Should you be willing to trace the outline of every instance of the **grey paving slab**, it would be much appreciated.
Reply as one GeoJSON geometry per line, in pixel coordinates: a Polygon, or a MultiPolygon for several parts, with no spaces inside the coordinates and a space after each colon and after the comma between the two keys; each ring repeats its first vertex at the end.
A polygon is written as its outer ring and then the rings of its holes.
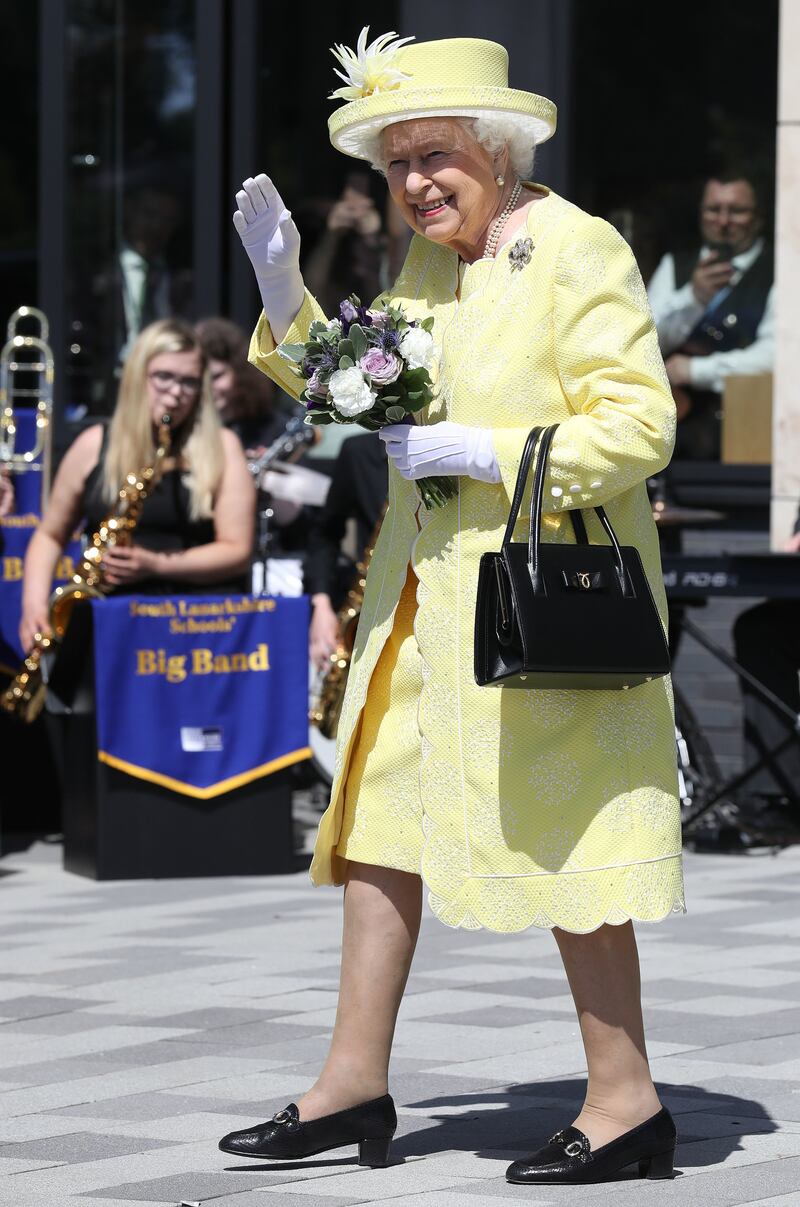
{"type": "Polygon", "coordinates": [[[231,1026],[215,1027],[208,1031],[198,1031],[183,1036],[181,1042],[188,1044],[226,1044],[232,1048],[248,1048],[253,1050],[263,1045],[288,1045],[291,1040],[302,1040],[310,1037],[328,1033],[329,1028],[318,1025],[305,1025],[301,1022],[287,1021],[284,1015],[276,1018],[274,1014],[270,1019],[243,1023],[231,1026]]]}
{"type": "MultiPolygon", "coordinates": [[[[283,1184],[275,1188],[267,1188],[250,1192],[245,1191],[234,1195],[224,1195],[213,1199],[213,1207],[264,1207],[264,1203],[280,1204],[280,1207],[309,1207],[308,1196],[296,1195],[286,1188],[283,1184]]],[[[358,1204],[363,1204],[364,1200],[358,1197],[326,1196],[325,1203],[327,1207],[354,1207],[358,1204]]]]}
{"type": "Polygon", "coordinates": [[[225,1028],[247,1023],[259,1023],[280,1013],[274,1010],[259,1010],[251,1008],[213,1006],[205,1009],[193,1010],[162,1017],[140,1019],[139,1026],[163,1026],[206,1031],[218,1028],[225,1028]]]}
{"type": "Polygon", "coordinates": [[[63,1012],[80,1010],[84,1006],[93,1004],[91,1000],[83,1001],[78,998],[59,997],[47,995],[26,995],[19,997],[10,997],[0,1002],[0,1016],[4,1019],[26,1019],[46,1017],[59,1014],[63,1012]]]}
{"type": "Polygon", "coordinates": [[[221,1111],[230,1111],[235,1114],[232,1104],[212,1098],[209,1086],[209,1104],[204,1103],[201,1098],[184,1096],[177,1093],[161,1092],[135,1093],[108,1100],[87,1102],[55,1109],[48,1112],[48,1117],[79,1118],[91,1113],[95,1117],[102,1119],[156,1121],[181,1113],[189,1115],[209,1109],[209,1105],[218,1106],[221,1111]]]}
{"type": "Polygon", "coordinates": [[[8,1042],[12,1036],[53,1035],[64,1036],[86,1031],[90,1031],[111,1025],[144,1025],[135,1016],[91,1014],[80,1009],[68,1012],[4,1022],[0,1025],[0,1043],[8,1042]]]}
{"type": "MultiPolygon", "coordinates": [[[[17,1207],[115,1207],[144,1202],[173,1207],[182,1200],[245,1207],[396,1203],[417,1207],[469,1207],[476,1199],[544,1207],[577,1202],[573,1188],[552,1186],[539,1194],[504,1182],[507,1162],[530,1151],[576,1114],[583,1094],[583,1058],[574,1011],[551,934],[533,931],[511,937],[449,930],[427,916],[398,1028],[391,1083],[400,1119],[390,1169],[359,1168],[354,1148],[300,1163],[240,1163],[216,1150],[221,1133],[266,1118],[313,1083],[335,1014],[341,894],[312,890],[305,875],[95,885],[60,871],[57,847],[1,859],[16,874],[3,878],[4,921],[28,942],[0,951],[0,1199],[17,1207]]],[[[790,849],[777,859],[688,857],[689,916],[638,930],[651,1051],[662,1097],[674,1112],[680,1132],[679,1177],[669,1183],[646,1183],[634,1177],[580,1191],[580,1204],[800,1207],[800,852],[790,849]]]]}
{"type": "Polygon", "coordinates": [[[113,1186],[101,1191],[91,1191],[81,1197],[89,1201],[96,1198],[110,1195],[124,1202],[159,1202],[180,1203],[182,1199],[194,1200],[203,1203],[217,1200],[220,1195],[229,1194],[236,1191],[260,1190],[267,1187],[285,1185],[285,1175],[254,1172],[252,1176],[227,1172],[195,1174],[188,1173],[113,1186]]]}
{"type": "Polygon", "coordinates": [[[33,1159],[62,1163],[87,1161],[107,1158],[169,1146],[161,1141],[139,1138],[131,1139],[107,1134],[82,1131],[24,1142],[0,1145],[0,1158],[33,1159]]]}

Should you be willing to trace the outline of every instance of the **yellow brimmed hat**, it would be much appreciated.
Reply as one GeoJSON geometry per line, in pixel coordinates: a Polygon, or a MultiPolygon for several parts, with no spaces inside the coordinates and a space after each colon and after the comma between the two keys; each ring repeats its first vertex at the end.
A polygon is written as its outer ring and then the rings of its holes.
{"type": "Polygon", "coordinates": [[[449,116],[471,117],[513,115],[517,125],[530,134],[531,147],[552,137],[556,127],[556,106],[548,98],[508,87],[508,53],[503,46],[484,39],[458,38],[408,44],[412,39],[398,39],[393,32],[383,35],[367,45],[368,27],[361,32],[355,51],[340,45],[332,50],[345,72],[336,72],[347,84],[330,95],[348,101],[331,115],[328,122],[331,142],[340,151],[355,158],[368,159],[375,136],[391,124],[420,117],[449,116]]]}

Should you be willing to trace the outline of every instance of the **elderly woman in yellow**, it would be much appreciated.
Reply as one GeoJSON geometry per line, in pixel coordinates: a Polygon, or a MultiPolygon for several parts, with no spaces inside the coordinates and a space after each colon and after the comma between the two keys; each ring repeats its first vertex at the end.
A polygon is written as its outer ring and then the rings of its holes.
{"type": "MultiPolygon", "coordinates": [[[[377,165],[414,237],[399,279],[385,296],[415,318],[431,317],[438,350],[436,397],[417,426],[393,425],[382,432],[390,459],[390,501],[370,569],[341,723],[331,803],[320,825],[311,874],[315,884],[344,884],[344,928],[339,1006],[329,1055],[319,1078],[303,1097],[266,1123],[224,1138],[224,1152],[287,1159],[358,1141],[362,1164],[385,1164],[397,1117],[387,1091],[390,1043],[418,932],[423,882],[434,914],[450,926],[515,932],[532,925],[553,929],[576,1005],[589,1069],[585,1104],[573,1123],[506,1173],[515,1182],[592,1182],[634,1163],[651,1178],[671,1175],[676,1129],[655,1091],[646,1057],[633,920],[656,921],[684,908],[670,687],[664,678],[624,692],[482,689],[473,678],[473,630],[479,558],[500,544],[523,447],[532,425],[558,423],[546,483],[548,541],[572,541],[568,510],[604,505],[622,542],[637,546],[662,616],[666,613],[657,540],[644,482],[670,459],[675,414],[640,276],[628,246],[614,229],[538,184],[530,183],[534,146],[554,133],[555,111],[549,100],[507,87],[507,52],[494,43],[467,38],[401,46],[385,37],[355,53],[338,48],[352,85],[329,123],[334,147],[377,165]],[[414,478],[438,474],[457,477],[458,495],[430,512],[420,505],[414,478]]],[[[251,359],[288,391],[299,389],[276,345],[302,341],[321,310],[305,291],[297,266],[299,235],[272,182],[261,176],[244,182],[234,220],[258,277],[265,309],[252,341],[251,359]]],[[[591,540],[604,539],[598,522],[587,512],[591,540]]]]}

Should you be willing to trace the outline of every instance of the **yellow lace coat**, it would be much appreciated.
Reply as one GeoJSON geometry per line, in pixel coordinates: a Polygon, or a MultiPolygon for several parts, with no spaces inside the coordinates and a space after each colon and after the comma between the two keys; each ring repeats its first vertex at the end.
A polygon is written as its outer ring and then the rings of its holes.
{"type": "MultiPolygon", "coordinates": [[[[341,883],[346,862],[336,853],[348,763],[372,672],[388,636],[410,559],[420,583],[415,630],[424,669],[416,739],[421,741],[420,791],[425,838],[421,869],[433,911],[448,925],[511,932],[533,925],[588,932],[606,921],[655,920],[684,907],[671,692],[667,678],[623,692],[477,688],[473,676],[473,626],[478,562],[483,551],[499,549],[524,440],[534,424],[559,422],[546,488],[545,540],[573,541],[566,508],[604,505],[622,543],[637,545],[665,624],[666,612],[657,536],[644,483],[670,460],[676,416],[640,275],[628,245],[612,227],[545,189],[545,196],[529,208],[525,227],[492,259],[462,267],[458,301],[459,263],[456,253],[415,236],[399,279],[387,295],[413,317],[432,316],[440,356],[436,397],[425,417],[491,428],[503,481],[495,486],[460,477],[458,497],[429,514],[419,507],[416,487],[390,468],[388,510],[371,565],[342,714],[330,807],[321,821],[311,872],[315,884],[341,883]],[[534,242],[530,261],[516,269],[508,257],[512,245],[526,235],[534,242]]],[[[251,345],[251,360],[295,396],[299,383],[279,356],[263,315],[251,345]]],[[[308,294],[286,342],[300,342],[321,310],[308,294]]],[[[590,540],[605,539],[595,516],[586,514],[590,540]]],[[[391,833],[391,800],[386,800],[387,833],[391,833]]],[[[522,520],[516,538],[527,534],[522,520]]]]}

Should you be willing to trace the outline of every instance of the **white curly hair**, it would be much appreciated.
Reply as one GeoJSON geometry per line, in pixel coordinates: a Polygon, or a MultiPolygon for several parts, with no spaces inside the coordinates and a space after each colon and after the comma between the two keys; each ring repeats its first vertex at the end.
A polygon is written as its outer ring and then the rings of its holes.
{"type": "MultiPolygon", "coordinates": [[[[530,180],[532,175],[536,146],[531,142],[530,127],[524,120],[518,120],[515,114],[498,114],[478,116],[474,118],[459,116],[454,118],[493,156],[507,147],[510,167],[520,180],[530,180]]],[[[372,135],[365,146],[372,168],[386,176],[387,165],[383,149],[383,129],[372,135]]]]}

